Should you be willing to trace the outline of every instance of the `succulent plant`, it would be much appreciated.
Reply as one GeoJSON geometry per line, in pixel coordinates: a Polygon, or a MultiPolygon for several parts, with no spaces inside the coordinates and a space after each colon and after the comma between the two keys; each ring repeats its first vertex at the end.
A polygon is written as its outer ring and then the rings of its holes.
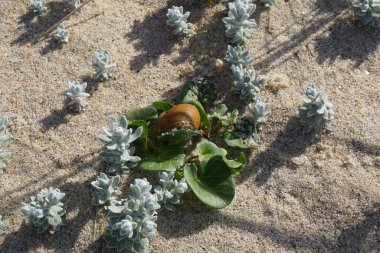
{"type": "Polygon", "coordinates": [[[232,65],[237,65],[241,64],[244,68],[245,67],[252,62],[252,58],[248,51],[244,50],[244,48],[240,46],[233,47],[229,45],[225,59],[224,59],[227,64],[232,65]]]}
{"type": "Polygon", "coordinates": [[[269,106],[265,103],[259,98],[258,97],[255,104],[251,103],[249,105],[249,109],[253,117],[253,122],[256,129],[260,130],[262,125],[262,124],[266,122],[271,113],[269,109],[269,106]]]}
{"type": "Polygon", "coordinates": [[[270,7],[277,4],[277,0],[260,0],[260,3],[264,4],[265,7],[270,7]]]}
{"type": "Polygon", "coordinates": [[[62,24],[60,24],[56,31],[52,34],[52,37],[58,41],[62,43],[68,43],[69,36],[69,32],[66,30],[64,25],[62,24]]]}
{"type": "Polygon", "coordinates": [[[31,197],[31,203],[29,204],[22,203],[21,215],[29,218],[33,225],[37,228],[40,233],[44,232],[51,226],[50,232],[54,233],[54,232],[59,230],[61,225],[66,225],[66,221],[65,214],[66,214],[65,205],[61,201],[65,194],[61,192],[58,188],[53,188],[51,187],[47,189],[42,189],[36,196],[31,197]]]}
{"type": "Polygon", "coordinates": [[[85,110],[85,109],[88,105],[87,97],[91,95],[87,93],[86,94],[85,90],[87,86],[87,83],[80,84],[78,81],[72,81],[74,82],[69,82],[69,89],[65,94],[70,100],[69,104],[68,105],[71,109],[77,112],[81,112],[85,110]]]}
{"type": "Polygon", "coordinates": [[[99,173],[95,181],[91,182],[91,185],[97,189],[98,191],[94,196],[93,201],[93,205],[97,206],[102,205],[112,205],[117,201],[119,197],[122,193],[119,189],[120,181],[120,176],[118,175],[115,176],[110,178],[106,175],[103,173],[99,173]]]}
{"type": "Polygon", "coordinates": [[[331,120],[333,119],[334,113],[332,106],[332,104],[327,101],[327,94],[323,92],[318,92],[313,84],[306,89],[305,94],[307,97],[304,101],[304,105],[299,109],[300,121],[303,127],[303,132],[308,134],[309,133],[313,135],[321,135],[324,129],[330,130],[331,126],[331,120]]]}
{"type": "Polygon", "coordinates": [[[116,67],[116,64],[110,64],[108,63],[109,59],[109,54],[108,50],[107,50],[102,53],[94,52],[94,61],[89,63],[95,70],[96,71],[94,74],[94,79],[102,81],[103,80],[108,79],[109,75],[108,72],[116,67]]]}
{"type": "Polygon", "coordinates": [[[354,7],[356,14],[356,18],[361,26],[366,26],[370,28],[372,28],[376,26],[379,22],[380,18],[380,0],[358,0],[354,6],[354,7]]]}
{"type": "Polygon", "coordinates": [[[107,151],[102,152],[100,156],[103,160],[109,164],[109,166],[106,171],[107,173],[122,172],[128,171],[131,168],[136,167],[141,158],[137,156],[133,156],[135,148],[131,147],[131,143],[138,139],[142,133],[142,128],[138,127],[134,133],[132,129],[128,128],[128,121],[125,116],[121,116],[118,121],[115,117],[108,117],[108,127],[102,129],[106,135],[100,136],[99,140],[106,144],[107,151]]]}
{"type": "Polygon", "coordinates": [[[5,158],[11,155],[12,154],[8,151],[1,149],[2,145],[13,138],[11,134],[6,134],[6,129],[8,122],[8,118],[4,116],[0,117],[0,172],[2,172],[8,162],[5,158]]]}
{"type": "Polygon", "coordinates": [[[2,220],[2,216],[0,216],[0,237],[5,235],[6,234],[6,230],[8,226],[8,223],[6,221],[2,220]]]}
{"type": "Polygon", "coordinates": [[[191,23],[187,23],[187,19],[189,18],[190,12],[183,13],[183,8],[182,6],[178,7],[177,6],[173,6],[170,10],[169,8],[166,16],[168,18],[166,22],[168,26],[174,27],[175,29],[174,33],[177,34],[183,34],[187,36],[191,36],[195,34],[194,28],[195,28],[193,24],[191,23]]]}
{"type": "Polygon", "coordinates": [[[158,202],[160,205],[173,212],[175,208],[174,205],[181,204],[182,202],[181,195],[185,193],[188,189],[188,186],[184,177],[179,182],[174,179],[174,172],[159,172],[159,185],[155,186],[154,191],[157,194],[158,202]]]}
{"type": "Polygon", "coordinates": [[[67,0],[68,5],[72,6],[76,8],[81,4],[81,1],[79,0],[67,0]]]}
{"type": "Polygon", "coordinates": [[[263,88],[265,81],[264,77],[260,75],[257,75],[255,70],[253,68],[245,69],[241,64],[237,65],[231,65],[230,69],[231,69],[234,79],[236,83],[235,85],[237,90],[241,92],[240,97],[247,100],[255,101],[259,95],[262,88],[263,88]]]}
{"type": "Polygon", "coordinates": [[[243,44],[251,35],[252,31],[257,25],[254,19],[248,19],[254,12],[257,6],[253,4],[252,5],[251,0],[236,0],[233,2],[228,3],[229,8],[228,17],[223,18],[223,21],[226,27],[226,36],[231,39],[231,42],[237,44],[243,44]]]}
{"type": "Polygon", "coordinates": [[[157,227],[156,223],[157,217],[157,211],[160,207],[156,195],[149,192],[153,188],[145,178],[143,179],[135,179],[133,184],[129,185],[132,192],[128,199],[123,199],[108,207],[109,215],[107,228],[105,234],[105,238],[108,248],[115,248],[117,252],[130,253],[144,253],[149,251],[149,241],[155,236],[157,227]]]}
{"type": "Polygon", "coordinates": [[[47,11],[47,8],[45,0],[30,0],[30,10],[34,13],[38,14],[40,16],[44,15],[47,11]]]}

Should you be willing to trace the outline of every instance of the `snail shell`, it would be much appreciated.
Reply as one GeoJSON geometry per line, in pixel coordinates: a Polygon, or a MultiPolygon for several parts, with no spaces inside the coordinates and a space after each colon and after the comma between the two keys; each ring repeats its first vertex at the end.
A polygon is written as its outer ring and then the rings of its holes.
{"type": "Polygon", "coordinates": [[[168,111],[164,112],[159,116],[157,126],[158,124],[158,132],[162,133],[170,131],[173,129],[189,129],[196,130],[200,128],[200,114],[197,108],[190,104],[179,104],[174,106],[170,109],[168,111]]]}

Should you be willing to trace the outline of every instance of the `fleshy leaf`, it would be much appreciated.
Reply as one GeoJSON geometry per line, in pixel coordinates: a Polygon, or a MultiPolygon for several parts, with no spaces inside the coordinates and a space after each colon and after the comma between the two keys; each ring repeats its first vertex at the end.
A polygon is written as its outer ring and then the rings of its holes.
{"type": "Polygon", "coordinates": [[[157,109],[162,111],[166,111],[172,108],[175,105],[162,101],[155,101],[157,102],[153,102],[153,106],[157,109]]]}
{"type": "Polygon", "coordinates": [[[229,132],[225,132],[222,137],[223,139],[226,144],[227,145],[231,147],[247,148],[249,148],[253,145],[251,145],[245,140],[241,138],[237,138],[230,133],[229,132]]]}
{"type": "Polygon", "coordinates": [[[160,154],[157,156],[154,155],[148,156],[141,162],[140,166],[143,170],[150,171],[175,171],[181,167],[184,164],[185,156],[183,148],[180,146],[162,146],[160,150],[160,154]]]}
{"type": "Polygon", "coordinates": [[[227,165],[223,160],[222,156],[215,156],[207,163],[203,169],[202,175],[198,176],[197,171],[198,169],[195,164],[186,164],[184,168],[184,175],[186,180],[188,184],[191,188],[196,196],[205,204],[213,208],[221,209],[225,207],[231,203],[233,199],[235,194],[234,183],[231,174],[231,172],[227,165]]]}
{"type": "Polygon", "coordinates": [[[128,120],[129,121],[138,120],[142,120],[147,121],[152,119],[156,119],[158,117],[158,113],[156,108],[152,106],[148,106],[150,107],[146,107],[133,110],[126,113],[125,112],[125,116],[128,120]]]}

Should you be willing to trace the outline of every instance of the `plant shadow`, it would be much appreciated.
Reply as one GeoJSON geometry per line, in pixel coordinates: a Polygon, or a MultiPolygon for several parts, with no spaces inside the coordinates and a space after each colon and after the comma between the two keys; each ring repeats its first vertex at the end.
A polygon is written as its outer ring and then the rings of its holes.
{"type": "Polygon", "coordinates": [[[239,183],[246,181],[252,174],[256,174],[255,182],[258,186],[262,186],[269,180],[276,169],[288,164],[293,168],[291,158],[299,156],[304,153],[309,146],[313,144],[313,142],[308,136],[303,134],[298,118],[295,116],[289,119],[283,131],[280,132],[275,139],[266,150],[258,154],[252,164],[247,165],[245,170],[240,175],[236,177],[236,181],[239,183]]]}
{"type": "Polygon", "coordinates": [[[80,184],[74,183],[68,183],[60,186],[61,191],[66,193],[66,196],[70,196],[70,198],[65,197],[64,201],[67,205],[67,213],[79,213],[73,218],[68,220],[68,226],[62,226],[61,230],[52,235],[46,233],[42,234],[38,234],[36,230],[29,221],[24,223],[19,230],[11,234],[7,235],[2,245],[0,245],[0,252],[33,252],[38,248],[43,247],[47,249],[54,249],[54,252],[73,252],[73,247],[79,236],[82,229],[89,221],[94,219],[96,214],[96,207],[91,206],[90,183],[92,179],[80,184]]]}
{"type": "Polygon", "coordinates": [[[54,39],[50,39],[47,45],[43,47],[40,51],[40,53],[42,56],[50,53],[57,50],[62,50],[64,45],[56,40],[54,39]]]}
{"type": "Polygon", "coordinates": [[[347,253],[351,253],[364,251],[369,252],[380,252],[380,245],[379,241],[380,237],[380,203],[377,203],[369,210],[364,211],[365,218],[357,224],[348,229],[342,231],[342,232],[338,238],[336,252],[347,253]],[[372,237],[368,238],[372,233],[372,237]]]}
{"type": "Polygon", "coordinates": [[[40,130],[44,133],[50,130],[51,129],[58,127],[63,124],[67,124],[69,122],[68,115],[76,115],[79,113],[75,112],[74,112],[69,109],[69,100],[67,97],[64,101],[62,109],[57,110],[55,109],[50,112],[50,115],[47,116],[41,120],[39,121],[42,125],[40,130]]]}
{"type": "Polygon", "coordinates": [[[36,16],[36,14],[29,10],[26,14],[22,15],[19,20],[19,24],[23,24],[23,26],[19,28],[25,31],[10,44],[13,45],[19,44],[20,45],[25,45],[31,42],[45,31],[52,25],[59,21],[63,16],[67,14],[65,11],[67,6],[66,3],[61,1],[62,2],[48,2],[47,4],[48,12],[43,16],[36,16]]]}

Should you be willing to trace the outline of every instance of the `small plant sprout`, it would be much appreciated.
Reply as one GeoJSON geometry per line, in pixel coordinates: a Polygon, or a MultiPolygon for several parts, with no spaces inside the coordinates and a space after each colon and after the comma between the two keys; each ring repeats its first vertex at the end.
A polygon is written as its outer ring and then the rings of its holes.
{"type": "Polygon", "coordinates": [[[77,8],[81,3],[81,1],[79,0],[67,0],[67,4],[74,7],[75,8],[77,8]]]}
{"type": "Polygon", "coordinates": [[[174,172],[159,172],[159,184],[154,188],[154,192],[157,194],[158,202],[159,204],[169,210],[174,211],[175,208],[174,205],[181,204],[182,202],[181,196],[188,190],[188,186],[185,179],[183,177],[179,182],[174,179],[174,172]]]}
{"type": "Polygon", "coordinates": [[[40,16],[42,16],[47,12],[47,8],[45,0],[30,0],[30,10],[34,13],[35,13],[40,16]]]}
{"type": "Polygon", "coordinates": [[[94,52],[94,61],[89,63],[95,70],[96,71],[94,74],[94,79],[102,81],[103,80],[105,80],[109,78],[109,74],[108,72],[116,67],[116,64],[110,64],[108,63],[109,59],[109,54],[108,50],[107,50],[102,53],[94,52]]]}
{"type": "Polygon", "coordinates": [[[226,27],[226,36],[230,39],[232,43],[237,44],[243,44],[251,35],[252,31],[257,25],[254,19],[248,19],[254,12],[256,8],[256,5],[252,4],[250,0],[235,0],[235,1],[228,3],[229,8],[228,17],[223,18],[223,21],[226,27]]]}
{"type": "Polygon", "coordinates": [[[119,197],[122,193],[119,189],[120,181],[120,176],[118,175],[115,176],[110,178],[106,175],[103,173],[99,173],[95,181],[91,182],[91,185],[97,189],[98,191],[94,196],[93,201],[93,205],[97,206],[104,205],[112,205],[117,201],[119,197]]]}
{"type": "Polygon", "coordinates": [[[70,100],[69,104],[68,105],[73,111],[77,112],[81,112],[85,110],[85,108],[88,106],[87,97],[91,95],[87,93],[86,94],[85,90],[87,86],[87,83],[80,84],[77,80],[73,82],[69,82],[69,89],[65,94],[70,100]]]}
{"type": "Polygon", "coordinates": [[[259,98],[258,97],[255,104],[251,103],[249,105],[249,110],[251,113],[253,117],[253,121],[254,125],[257,130],[261,130],[262,124],[264,124],[267,120],[271,113],[269,109],[269,106],[265,103],[259,98]]]}
{"type": "Polygon", "coordinates": [[[227,53],[225,58],[225,62],[230,65],[237,65],[241,64],[244,68],[245,67],[252,62],[252,58],[248,51],[244,50],[244,48],[240,46],[233,47],[229,45],[228,48],[227,53]]]}
{"type": "Polygon", "coordinates": [[[56,31],[52,34],[52,37],[61,43],[68,43],[69,36],[69,32],[66,30],[64,25],[62,24],[60,24],[56,31]]]}
{"type": "Polygon", "coordinates": [[[99,140],[106,144],[107,151],[103,151],[100,156],[103,160],[109,164],[109,166],[106,171],[108,173],[120,172],[124,172],[136,166],[141,159],[141,158],[137,156],[133,156],[135,149],[134,147],[131,147],[131,143],[138,139],[142,133],[142,127],[138,127],[135,132],[130,128],[128,128],[128,121],[125,116],[121,116],[118,121],[115,117],[108,117],[108,127],[103,128],[105,135],[99,137],[99,140]]]}
{"type": "Polygon", "coordinates": [[[135,253],[142,253],[149,252],[149,241],[155,236],[157,227],[156,223],[157,217],[157,210],[161,207],[159,206],[156,194],[151,194],[150,191],[152,187],[148,181],[145,179],[135,179],[133,184],[129,185],[132,192],[128,199],[123,199],[108,207],[109,213],[108,223],[104,238],[107,242],[108,248],[115,248],[116,252],[135,253]]]}
{"type": "Polygon", "coordinates": [[[245,69],[241,64],[237,65],[232,65],[230,68],[232,72],[233,76],[234,79],[236,83],[235,86],[238,91],[240,91],[240,96],[241,98],[246,100],[255,101],[259,95],[261,90],[265,84],[265,80],[263,76],[259,75],[257,75],[255,70],[253,68],[245,69]]]}
{"type": "Polygon", "coordinates": [[[2,219],[2,216],[0,216],[0,237],[4,236],[5,235],[7,231],[6,230],[8,226],[8,223],[2,219]]]}
{"type": "Polygon", "coordinates": [[[47,189],[42,189],[35,197],[31,197],[31,203],[29,204],[22,203],[21,215],[29,218],[32,223],[37,229],[41,233],[46,231],[50,226],[50,232],[53,233],[59,230],[61,225],[66,225],[67,222],[65,216],[66,213],[65,206],[61,201],[65,194],[61,192],[58,188],[53,188],[51,187],[47,189]]]}
{"type": "Polygon", "coordinates": [[[260,4],[261,3],[266,7],[268,8],[272,6],[277,4],[277,0],[260,0],[260,4]]]}
{"type": "Polygon", "coordinates": [[[365,26],[369,28],[373,28],[379,23],[380,17],[380,0],[358,0],[354,6],[355,11],[356,15],[356,19],[358,20],[360,26],[365,26]]]}
{"type": "Polygon", "coordinates": [[[166,22],[168,26],[174,27],[175,29],[174,33],[177,34],[183,34],[187,36],[191,36],[195,34],[194,28],[195,28],[193,24],[191,23],[187,23],[187,19],[189,18],[190,12],[183,13],[183,8],[182,6],[178,7],[174,6],[170,9],[169,8],[166,16],[168,18],[166,22]]]}
{"type": "Polygon", "coordinates": [[[8,151],[1,149],[2,145],[13,138],[11,134],[7,134],[6,131],[7,126],[8,122],[8,118],[4,116],[3,116],[1,117],[0,118],[0,172],[2,172],[8,162],[5,158],[11,155],[12,154],[8,151]]]}
{"type": "Polygon", "coordinates": [[[327,101],[327,94],[323,92],[318,92],[316,88],[312,85],[306,89],[305,94],[307,97],[304,101],[304,105],[299,109],[300,121],[303,127],[303,132],[306,134],[312,134],[313,136],[322,134],[323,129],[330,130],[331,126],[331,120],[333,119],[334,113],[332,106],[332,104],[327,101]]]}

